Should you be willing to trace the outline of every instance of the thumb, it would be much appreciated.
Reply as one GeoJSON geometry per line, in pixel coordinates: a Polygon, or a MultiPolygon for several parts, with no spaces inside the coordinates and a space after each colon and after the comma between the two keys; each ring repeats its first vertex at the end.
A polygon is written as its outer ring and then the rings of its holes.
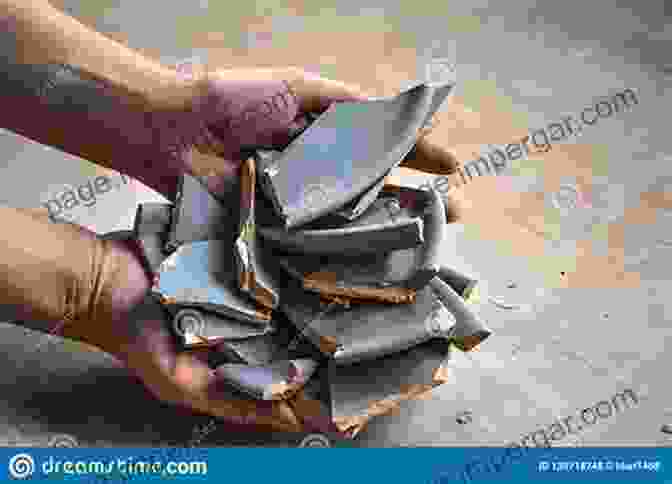
{"type": "Polygon", "coordinates": [[[373,97],[358,86],[326,78],[301,70],[292,70],[292,73],[287,80],[288,87],[292,91],[299,103],[300,109],[304,112],[321,112],[327,109],[331,103],[335,102],[352,101],[363,101],[373,97]]]}

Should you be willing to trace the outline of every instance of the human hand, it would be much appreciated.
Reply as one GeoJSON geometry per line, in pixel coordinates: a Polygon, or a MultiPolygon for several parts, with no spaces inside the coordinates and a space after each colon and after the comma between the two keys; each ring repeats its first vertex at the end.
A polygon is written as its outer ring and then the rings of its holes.
{"type": "MultiPolygon", "coordinates": [[[[177,68],[186,77],[193,77],[196,88],[192,90],[189,114],[173,110],[175,133],[164,136],[164,144],[172,146],[179,153],[186,171],[205,180],[206,184],[213,193],[218,194],[224,178],[236,175],[238,166],[249,156],[251,150],[260,148],[277,149],[286,145],[293,137],[310,123],[310,115],[322,113],[334,102],[366,100],[369,96],[357,86],[321,77],[297,68],[231,69],[203,72],[201,66],[184,64],[177,68]]],[[[400,166],[443,175],[456,172],[457,160],[451,153],[425,137],[431,129],[424,129],[415,148],[400,166]]]]}
{"type": "Polygon", "coordinates": [[[205,353],[181,352],[167,322],[163,307],[151,297],[147,297],[151,282],[140,261],[137,247],[133,241],[98,236],[85,228],[73,224],[49,222],[47,210],[22,210],[0,206],[0,216],[12,229],[0,246],[0,291],[3,295],[0,305],[15,308],[15,318],[27,321],[50,321],[51,325],[40,330],[89,344],[109,353],[125,364],[153,395],[162,401],[220,417],[223,422],[279,431],[295,431],[331,428],[326,418],[320,418],[313,401],[305,399],[299,394],[285,401],[263,401],[238,399],[223,386],[221,376],[209,367],[205,353]]]}

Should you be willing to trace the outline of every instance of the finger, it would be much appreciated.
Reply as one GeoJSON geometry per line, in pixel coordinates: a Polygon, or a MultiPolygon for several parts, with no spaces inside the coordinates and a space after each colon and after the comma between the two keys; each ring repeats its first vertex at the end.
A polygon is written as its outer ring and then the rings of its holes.
{"type": "Polygon", "coordinates": [[[192,151],[189,155],[186,164],[186,169],[190,175],[198,178],[219,179],[227,179],[233,177],[237,177],[239,166],[242,160],[235,154],[224,156],[216,156],[211,154],[207,154],[196,151],[192,151]]]}
{"type": "Polygon", "coordinates": [[[447,223],[452,223],[459,222],[463,217],[465,204],[463,191],[456,187],[451,187],[447,192],[442,194],[445,210],[447,223]]]}
{"type": "Polygon", "coordinates": [[[293,92],[299,103],[300,109],[305,112],[321,112],[327,109],[331,103],[335,102],[350,101],[363,101],[372,97],[357,86],[326,78],[301,70],[299,71],[293,70],[293,74],[290,74],[287,81],[289,89],[293,92]]]}
{"type": "Polygon", "coordinates": [[[419,135],[419,139],[424,137],[430,134],[439,123],[434,116],[421,128],[419,135]]]}
{"type": "Polygon", "coordinates": [[[237,423],[244,423],[268,428],[277,431],[297,432],[302,430],[303,426],[301,421],[285,400],[264,401],[260,400],[238,398],[233,395],[225,380],[218,371],[211,372],[208,386],[200,401],[203,406],[201,410],[237,423]]]}
{"type": "Polygon", "coordinates": [[[234,395],[223,379],[217,372],[210,369],[206,363],[194,355],[187,353],[183,353],[176,356],[174,370],[171,375],[166,375],[175,391],[165,392],[162,398],[186,405],[196,410],[222,418],[233,423],[254,425],[264,427],[276,431],[299,431],[304,427],[292,409],[285,401],[263,401],[239,398],[234,395]]]}
{"type": "Polygon", "coordinates": [[[446,150],[437,144],[428,140],[427,138],[421,136],[418,140],[414,148],[399,166],[410,168],[435,174],[448,175],[456,172],[459,163],[455,155],[446,150]]]}
{"type": "Polygon", "coordinates": [[[302,389],[293,396],[287,402],[296,414],[302,421],[306,432],[333,433],[339,433],[338,429],[330,417],[328,409],[323,402],[313,399],[307,397],[302,389]]]}

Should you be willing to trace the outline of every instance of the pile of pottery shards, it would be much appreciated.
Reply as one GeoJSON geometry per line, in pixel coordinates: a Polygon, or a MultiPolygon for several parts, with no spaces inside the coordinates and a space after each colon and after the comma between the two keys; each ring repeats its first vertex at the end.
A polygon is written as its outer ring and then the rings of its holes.
{"type": "Polygon", "coordinates": [[[153,293],[163,302],[175,334],[185,351],[203,347],[216,348],[210,362],[225,378],[233,393],[248,399],[288,399],[300,392],[320,402],[322,411],[346,435],[355,436],[371,417],[387,413],[404,399],[419,398],[449,378],[445,364],[453,347],[468,352],[491,334],[468,303],[477,282],[438,263],[447,218],[442,199],[435,190],[421,190],[389,184],[387,176],[413,149],[423,128],[455,86],[421,84],[392,98],[333,104],[288,145],[276,151],[256,150],[224,193],[213,196],[198,179],[184,175],[176,204],[140,204],[133,233],[143,249],[146,263],[154,275],[153,293]]]}

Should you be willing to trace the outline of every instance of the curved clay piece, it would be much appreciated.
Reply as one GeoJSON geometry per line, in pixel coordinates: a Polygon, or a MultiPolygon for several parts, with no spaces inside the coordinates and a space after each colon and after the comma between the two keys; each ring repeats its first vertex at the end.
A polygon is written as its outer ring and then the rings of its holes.
{"type": "Polygon", "coordinates": [[[354,253],[358,252],[365,253],[369,252],[390,251],[415,247],[423,242],[423,223],[421,218],[417,217],[368,226],[360,224],[350,227],[332,229],[287,231],[281,228],[273,227],[259,227],[259,232],[266,241],[276,244],[284,251],[291,253],[310,254],[340,254],[344,252],[354,253]]]}
{"type": "Polygon", "coordinates": [[[148,234],[159,233],[164,234],[168,232],[170,228],[173,208],[173,204],[153,203],[144,203],[138,205],[134,222],[134,232],[137,237],[143,234],[148,234]]]}
{"type": "Polygon", "coordinates": [[[400,352],[435,338],[441,338],[447,341],[451,336],[456,319],[445,308],[430,288],[426,287],[419,292],[415,303],[407,305],[390,305],[380,306],[368,304],[354,305],[350,310],[334,309],[320,320],[325,323],[317,325],[318,330],[323,327],[325,332],[331,330],[337,341],[338,349],[334,355],[337,365],[349,365],[360,361],[374,359],[400,352]]]}
{"type": "Polygon", "coordinates": [[[304,277],[303,282],[305,289],[318,292],[338,301],[342,304],[349,304],[350,301],[376,301],[381,303],[402,304],[406,304],[414,302],[416,294],[415,290],[401,287],[360,287],[356,286],[344,287],[339,287],[338,283],[332,279],[329,273],[320,272],[308,274],[304,277]]]}
{"type": "Polygon", "coordinates": [[[147,203],[138,205],[134,222],[134,237],[141,249],[142,261],[151,274],[156,274],[161,263],[166,259],[165,244],[170,230],[173,205],[169,204],[155,203],[147,203]]]}
{"type": "Polygon", "coordinates": [[[358,218],[377,198],[379,193],[386,184],[386,177],[390,172],[388,171],[384,176],[369,189],[345,207],[335,213],[335,215],[342,218],[346,221],[352,221],[358,218]]]}
{"type": "Polygon", "coordinates": [[[312,221],[326,214],[341,209],[372,187],[391,169],[398,165],[414,146],[420,130],[424,125],[432,109],[437,106],[435,96],[447,96],[446,90],[423,84],[400,94],[394,98],[370,101],[334,103],[300,136],[291,143],[274,162],[260,175],[265,180],[262,184],[277,213],[282,219],[286,228],[294,228],[312,221]]]}
{"type": "Polygon", "coordinates": [[[445,215],[441,198],[435,190],[427,191],[404,188],[396,193],[392,193],[378,201],[363,215],[379,216],[376,210],[380,207],[379,203],[386,204],[388,200],[397,200],[400,206],[399,215],[423,213],[423,244],[413,249],[407,249],[367,255],[353,254],[320,256],[309,254],[298,256],[288,255],[280,259],[280,264],[291,276],[301,281],[305,289],[318,292],[324,296],[335,296],[344,298],[397,303],[411,302],[415,292],[428,284],[438,271],[440,249],[444,234],[445,215]]]}
{"type": "Polygon", "coordinates": [[[185,174],[181,179],[167,243],[169,250],[174,250],[182,244],[200,241],[215,240],[231,240],[236,232],[236,228],[239,221],[238,211],[240,202],[238,177],[227,178],[226,200],[220,200],[214,197],[198,179],[185,174]]]}
{"type": "Polygon", "coordinates": [[[217,356],[229,363],[234,363],[250,365],[265,365],[271,362],[274,355],[282,349],[274,334],[268,334],[239,340],[231,340],[225,341],[217,346],[217,356]]]}
{"type": "Polygon", "coordinates": [[[330,391],[332,398],[332,413],[335,424],[342,430],[349,429],[353,437],[364,428],[373,417],[394,413],[404,400],[423,397],[429,389],[442,382],[435,380],[436,372],[448,354],[448,346],[444,340],[436,339],[416,346],[411,349],[379,358],[341,366],[335,365],[330,381],[330,391]]]}
{"type": "Polygon", "coordinates": [[[476,286],[478,285],[478,281],[467,276],[447,266],[440,266],[437,276],[446,283],[467,302],[469,302],[475,293],[476,286]]]}
{"type": "Polygon", "coordinates": [[[239,234],[234,244],[234,252],[240,289],[261,305],[273,309],[277,308],[279,302],[278,281],[278,274],[272,270],[273,266],[268,259],[268,254],[264,252],[257,234],[257,228],[255,220],[256,182],[256,172],[254,159],[250,158],[241,165],[240,184],[240,213],[239,234]]]}
{"type": "Polygon", "coordinates": [[[463,351],[470,351],[493,333],[490,330],[474,311],[469,308],[464,300],[446,283],[438,277],[434,277],[430,282],[431,287],[435,290],[442,302],[455,317],[457,322],[451,339],[456,346],[463,351]]]}
{"type": "Polygon", "coordinates": [[[434,338],[449,338],[452,334],[451,329],[454,324],[454,318],[441,305],[429,286],[419,292],[416,301],[410,304],[352,304],[349,309],[344,309],[336,304],[321,304],[308,296],[302,299],[302,304],[293,303],[287,309],[287,314],[290,320],[307,339],[326,356],[332,355],[344,364],[377,357],[404,350],[434,338]]]}
{"type": "Polygon", "coordinates": [[[189,243],[182,245],[161,264],[152,290],[163,298],[163,303],[200,308],[238,320],[265,325],[271,318],[271,310],[258,305],[239,292],[231,244],[226,241],[212,240],[189,243]]]}
{"type": "Polygon", "coordinates": [[[272,243],[285,252],[307,254],[332,254],[376,252],[386,252],[408,248],[413,248],[424,242],[424,223],[422,219],[424,212],[424,204],[430,203],[429,198],[423,191],[418,191],[418,203],[412,207],[400,206],[398,194],[381,195],[355,220],[344,223],[342,219],[326,218],[320,219],[320,228],[288,231],[278,226],[259,227],[259,232],[266,241],[272,243]],[[399,229],[406,227],[404,231],[399,229]]]}
{"type": "Polygon", "coordinates": [[[303,387],[317,369],[318,363],[309,359],[279,361],[262,366],[255,366],[235,364],[224,364],[216,368],[217,376],[223,378],[228,384],[258,400],[280,400],[289,398],[303,387]]]}
{"type": "Polygon", "coordinates": [[[135,232],[128,230],[122,230],[120,231],[115,231],[106,233],[98,236],[101,240],[115,240],[122,241],[135,238],[135,232]]]}
{"type": "Polygon", "coordinates": [[[429,282],[437,273],[439,269],[439,265],[441,244],[444,239],[446,220],[445,208],[441,197],[438,192],[433,187],[430,191],[431,198],[430,202],[427,206],[426,213],[423,218],[424,224],[424,233],[425,242],[419,252],[419,261],[416,272],[407,282],[407,287],[417,289],[426,286],[429,282]]]}
{"type": "MultiPolygon", "coordinates": [[[[347,221],[353,221],[360,217],[364,212],[377,198],[379,193],[386,184],[386,176],[392,172],[388,171],[381,179],[368,190],[351,202],[346,206],[334,214],[347,221]]],[[[438,88],[433,97],[431,107],[425,119],[423,126],[427,126],[446,98],[455,87],[451,83],[438,88]]],[[[405,159],[410,157],[415,158],[417,146],[414,146],[405,159]]]]}

